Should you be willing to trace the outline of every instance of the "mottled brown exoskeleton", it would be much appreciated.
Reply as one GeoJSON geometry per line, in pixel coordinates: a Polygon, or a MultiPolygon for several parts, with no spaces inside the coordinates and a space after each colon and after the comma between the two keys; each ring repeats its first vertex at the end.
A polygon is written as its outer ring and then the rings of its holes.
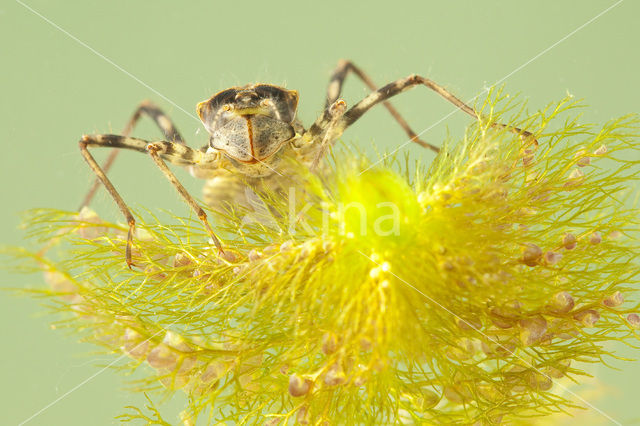
{"type": "MultiPolygon", "coordinates": [[[[241,186],[239,177],[257,182],[276,178],[287,179],[280,167],[282,158],[290,158],[314,168],[318,165],[327,149],[352,124],[373,106],[382,103],[413,141],[438,153],[439,148],[420,139],[387,99],[416,86],[426,86],[474,118],[481,118],[474,110],[435,82],[418,75],[412,75],[378,88],[371,79],[350,61],[340,61],[329,82],[324,113],[307,129],[295,118],[299,98],[296,91],[268,84],[255,84],[223,90],[197,106],[197,112],[209,134],[209,144],[199,149],[188,147],[170,119],[159,109],[149,102],[142,102],[121,134],[85,135],[79,142],[81,153],[98,178],[84,200],[83,206],[88,205],[98,185],[98,180],[102,182],[124,215],[129,225],[126,252],[126,264],[132,266],[131,252],[135,220],[129,209],[106,175],[118,151],[114,150],[102,168],[86,148],[93,146],[130,149],[146,153],[150,156],[201,220],[219,251],[223,250],[222,244],[209,225],[205,212],[187,191],[168,167],[167,162],[188,168],[192,175],[209,180],[205,188],[205,201],[215,206],[220,194],[229,192],[231,188],[241,186]],[[373,91],[348,110],[344,101],[339,98],[344,80],[349,72],[353,72],[373,91]],[[142,114],[152,118],[164,134],[166,140],[152,142],[128,136],[142,114]]],[[[507,128],[523,138],[535,140],[529,132],[513,127],[507,128]]],[[[494,127],[508,127],[495,122],[494,127]]]]}

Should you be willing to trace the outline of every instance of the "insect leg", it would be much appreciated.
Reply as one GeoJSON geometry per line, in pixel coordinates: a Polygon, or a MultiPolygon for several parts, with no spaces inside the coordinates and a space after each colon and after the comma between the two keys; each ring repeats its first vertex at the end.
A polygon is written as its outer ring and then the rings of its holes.
{"type": "MultiPolygon", "coordinates": [[[[376,91],[378,88],[371,78],[352,62],[348,60],[340,60],[330,80],[327,90],[327,96],[325,105],[325,109],[332,105],[339,98],[342,91],[342,87],[347,76],[351,72],[357,76],[371,91],[376,91]]],[[[389,101],[382,101],[384,106],[403,129],[410,138],[413,141],[424,147],[432,150],[438,152],[439,148],[419,138],[406,121],[389,101]]]]}
{"type": "MultiPolygon", "coordinates": [[[[99,181],[103,183],[123,214],[129,226],[125,255],[125,259],[129,268],[133,265],[131,252],[135,225],[135,220],[128,207],[102,169],[88,150],[89,146],[125,149],[146,153],[150,144],[162,148],[161,157],[170,162],[182,166],[215,167],[214,159],[209,157],[202,151],[193,149],[183,144],[165,141],[150,143],[145,140],[117,135],[106,134],[104,135],[86,135],[80,140],[79,145],[82,155],[96,175],[99,181]]],[[[207,222],[205,225],[209,234],[213,234],[207,222]]],[[[168,170],[162,159],[158,159],[163,165],[168,170]]],[[[156,160],[157,154],[151,156],[156,160]]],[[[215,243],[218,238],[214,238],[215,243]]],[[[174,178],[173,173],[169,172],[174,178]]]]}
{"type": "Polygon", "coordinates": [[[334,138],[332,133],[335,126],[339,119],[345,113],[347,106],[343,99],[339,99],[331,103],[326,110],[332,115],[327,125],[326,130],[323,137],[314,159],[310,167],[312,171],[317,167],[320,161],[324,156],[327,148],[331,143],[334,138]]]}
{"type": "Polygon", "coordinates": [[[219,252],[223,252],[222,244],[213,231],[208,221],[206,213],[193,197],[188,192],[180,182],[172,171],[168,167],[162,158],[162,156],[167,156],[167,149],[175,149],[174,144],[166,142],[154,142],[149,144],[145,147],[156,164],[168,179],[174,186],[185,201],[194,211],[202,222],[217,248],[218,248],[219,252]]]}
{"type": "MultiPolygon", "coordinates": [[[[150,117],[161,130],[166,140],[178,143],[184,144],[185,142],[172,121],[162,110],[150,101],[144,100],[137,108],[125,126],[122,133],[123,136],[130,136],[138,121],[143,115],[150,117]]],[[[100,181],[98,177],[96,177],[85,197],[79,209],[85,206],[89,205],[98,188],[100,181]]],[[[105,174],[109,171],[120,150],[112,150],[102,166],[102,169],[105,174]]]]}
{"type": "MultiPolygon", "coordinates": [[[[133,264],[131,252],[132,246],[133,234],[135,227],[135,220],[127,205],[117,191],[106,175],[104,171],[96,161],[87,148],[92,145],[103,146],[109,146],[109,144],[103,144],[100,138],[89,136],[83,136],[79,143],[79,147],[84,158],[97,177],[103,184],[116,203],[123,214],[129,226],[125,254],[125,259],[128,267],[131,268],[133,264]]],[[[136,149],[134,146],[132,149],[136,149]]]]}
{"type": "MultiPolygon", "coordinates": [[[[336,137],[349,126],[359,119],[364,113],[374,106],[384,101],[405,91],[420,85],[425,86],[456,106],[463,111],[476,119],[480,120],[483,118],[471,108],[444,88],[431,80],[418,75],[412,75],[388,84],[368,95],[342,115],[339,120],[333,127],[336,137]]],[[[308,139],[316,140],[323,135],[327,126],[326,123],[330,114],[325,110],[324,114],[310,127],[308,139]]],[[[529,141],[537,146],[538,142],[531,132],[512,126],[507,125],[500,123],[491,123],[491,127],[505,128],[521,137],[525,142],[529,141]]]]}

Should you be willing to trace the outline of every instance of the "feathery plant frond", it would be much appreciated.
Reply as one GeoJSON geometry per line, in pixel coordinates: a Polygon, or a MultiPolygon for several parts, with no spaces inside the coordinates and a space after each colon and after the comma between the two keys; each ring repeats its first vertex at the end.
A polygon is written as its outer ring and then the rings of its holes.
{"type": "MultiPolygon", "coordinates": [[[[139,217],[132,271],[124,262],[125,229],[86,210],[79,214],[45,210],[34,211],[25,228],[34,237],[59,242],[57,261],[22,252],[44,270],[59,311],[68,313],[65,323],[89,340],[130,359],[129,369],[143,368],[146,379],[137,384],[140,391],[183,390],[190,403],[181,416],[183,422],[235,420],[242,423],[406,423],[410,422],[495,424],[546,415],[586,404],[564,389],[571,380],[579,383],[585,372],[581,362],[606,362],[605,343],[614,340],[637,346],[640,323],[638,300],[638,211],[624,206],[625,197],[632,197],[640,170],[637,116],[625,116],[598,128],[580,123],[573,110],[580,105],[568,98],[529,116],[520,104],[497,91],[479,108],[488,121],[472,125],[463,140],[441,153],[429,168],[404,163],[391,155],[376,163],[350,151],[335,151],[327,170],[314,174],[300,166],[287,193],[258,193],[259,210],[236,207],[212,215],[215,228],[225,237],[225,254],[219,254],[197,220],[175,217],[171,226],[149,212],[139,217]],[[498,120],[533,132],[539,143],[489,126],[498,120]]],[[[138,410],[125,419],[152,419],[138,410]]],[[[162,421],[154,407],[153,421],[162,421]]]]}

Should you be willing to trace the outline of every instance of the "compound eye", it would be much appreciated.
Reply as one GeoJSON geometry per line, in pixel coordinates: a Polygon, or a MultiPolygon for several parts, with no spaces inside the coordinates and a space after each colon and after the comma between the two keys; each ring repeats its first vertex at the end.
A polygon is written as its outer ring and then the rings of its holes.
{"type": "Polygon", "coordinates": [[[273,101],[270,99],[264,99],[260,102],[260,106],[265,107],[273,107],[274,105],[273,101]]]}

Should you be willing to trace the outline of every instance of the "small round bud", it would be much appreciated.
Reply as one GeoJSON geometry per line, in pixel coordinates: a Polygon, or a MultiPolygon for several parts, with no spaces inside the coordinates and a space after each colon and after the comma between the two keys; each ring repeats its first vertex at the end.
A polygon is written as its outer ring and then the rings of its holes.
{"type": "Polygon", "coordinates": [[[553,378],[557,378],[557,379],[561,378],[565,375],[569,368],[571,364],[571,359],[564,359],[559,361],[554,365],[549,367],[546,371],[549,376],[553,378]]]}
{"type": "Polygon", "coordinates": [[[540,247],[532,243],[527,243],[522,251],[522,261],[525,265],[533,267],[537,265],[542,257],[543,253],[540,247]]]}
{"type": "Polygon", "coordinates": [[[582,149],[575,154],[574,158],[577,160],[576,163],[579,167],[583,167],[586,166],[590,164],[590,158],[587,154],[587,152],[583,149],[582,149]]]}
{"type": "Polygon", "coordinates": [[[520,339],[524,346],[528,346],[532,345],[540,341],[542,337],[543,337],[547,330],[547,321],[541,316],[535,316],[537,317],[527,318],[519,321],[520,331],[520,339]]]}
{"type": "Polygon", "coordinates": [[[596,245],[602,242],[602,238],[599,232],[595,231],[597,232],[594,232],[590,235],[589,240],[590,244],[595,245],[596,245]]]}
{"type": "Polygon", "coordinates": [[[504,329],[512,328],[517,320],[521,316],[520,309],[520,303],[516,300],[514,300],[509,303],[501,307],[494,307],[490,309],[491,319],[493,324],[498,327],[504,329]]]}
{"type": "Polygon", "coordinates": [[[617,307],[623,304],[624,302],[624,298],[623,294],[619,291],[616,291],[616,292],[609,296],[604,299],[603,299],[602,303],[606,306],[612,308],[617,307]]]}
{"type": "Polygon", "coordinates": [[[180,252],[179,252],[175,254],[173,261],[173,267],[181,267],[186,266],[192,263],[192,259],[189,256],[184,253],[180,252]]]}
{"type": "Polygon", "coordinates": [[[252,262],[255,261],[259,260],[262,256],[262,253],[255,249],[252,249],[248,254],[248,260],[252,262]]]}
{"type": "Polygon", "coordinates": [[[452,403],[457,404],[462,404],[472,399],[473,397],[467,388],[460,385],[455,385],[451,386],[447,386],[443,389],[443,393],[446,398],[452,403]]]}
{"type": "Polygon", "coordinates": [[[338,349],[339,344],[338,339],[336,335],[331,333],[326,333],[323,337],[322,352],[326,355],[333,353],[338,349]]]}
{"type": "Polygon", "coordinates": [[[305,395],[310,391],[312,383],[309,379],[305,379],[293,373],[289,378],[288,390],[290,394],[294,397],[299,397],[305,395]]]}
{"type": "Polygon", "coordinates": [[[186,340],[180,335],[172,331],[167,330],[163,339],[163,343],[170,347],[182,352],[192,352],[193,350],[188,344],[186,340]]]}
{"type": "Polygon", "coordinates": [[[579,321],[586,327],[593,327],[597,322],[600,318],[600,315],[598,311],[591,309],[587,309],[589,310],[582,311],[574,315],[574,319],[579,321]]]}
{"type": "Polygon", "coordinates": [[[571,188],[579,186],[584,181],[585,177],[584,172],[578,169],[574,169],[570,174],[565,184],[564,183],[564,187],[569,188],[571,188]]]}
{"type": "Polygon", "coordinates": [[[331,367],[327,372],[324,377],[324,383],[329,386],[333,386],[340,385],[346,382],[346,378],[344,373],[341,367],[336,363],[331,366],[331,367]]]}
{"type": "Polygon", "coordinates": [[[636,329],[640,329],[640,316],[636,313],[631,313],[627,315],[626,319],[630,326],[636,329]]]}
{"type": "Polygon", "coordinates": [[[456,319],[456,323],[459,328],[463,330],[479,330],[482,328],[482,324],[479,319],[475,318],[465,318],[457,317],[456,319]]]}
{"type": "Polygon", "coordinates": [[[528,381],[530,386],[534,389],[540,391],[547,391],[551,389],[553,385],[553,381],[548,375],[535,372],[531,372],[528,376],[528,381]]]}
{"type": "MultiPolygon", "coordinates": [[[[307,406],[301,406],[297,411],[296,415],[296,419],[297,423],[303,425],[310,424],[310,415],[309,410],[307,406]]],[[[281,423],[280,418],[276,418],[274,419],[278,421],[273,425],[277,425],[281,423]]]]}
{"type": "Polygon", "coordinates": [[[128,356],[134,359],[140,360],[145,358],[149,349],[150,344],[149,340],[145,340],[143,335],[142,335],[135,330],[128,327],[125,331],[123,350],[128,356]]]}
{"type": "Polygon", "coordinates": [[[593,154],[597,156],[601,156],[606,154],[608,151],[607,147],[605,145],[601,145],[598,149],[595,150],[593,154]]]}
{"type": "Polygon", "coordinates": [[[218,362],[211,362],[206,368],[200,377],[200,381],[205,384],[213,382],[214,380],[218,380],[222,378],[226,374],[227,370],[227,366],[225,364],[218,362]]]}
{"type": "Polygon", "coordinates": [[[577,246],[577,242],[576,237],[572,234],[571,233],[567,233],[563,238],[562,244],[565,249],[568,250],[572,250],[577,246]]]}
{"type": "Polygon", "coordinates": [[[426,410],[435,407],[439,403],[441,399],[439,395],[432,391],[424,388],[421,392],[422,400],[420,406],[421,410],[426,410]]]}
{"type": "Polygon", "coordinates": [[[615,240],[621,237],[622,235],[623,234],[619,231],[616,230],[611,232],[607,235],[607,239],[611,240],[615,240]]]}
{"type": "Polygon", "coordinates": [[[173,369],[176,365],[178,357],[177,353],[166,345],[161,343],[157,346],[151,350],[147,356],[147,361],[151,367],[158,369],[173,369]]]}
{"type": "Polygon", "coordinates": [[[561,291],[553,296],[547,308],[552,312],[560,314],[565,314],[572,310],[575,305],[574,299],[569,293],[565,291],[561,291]]]}
{"type": "Polygon", "coordinates": [[[551,251],[547,251],[544,255],[544,262],[548,265],[554,265],[558,263],[562,258],[562,254],[551,251]]]}

